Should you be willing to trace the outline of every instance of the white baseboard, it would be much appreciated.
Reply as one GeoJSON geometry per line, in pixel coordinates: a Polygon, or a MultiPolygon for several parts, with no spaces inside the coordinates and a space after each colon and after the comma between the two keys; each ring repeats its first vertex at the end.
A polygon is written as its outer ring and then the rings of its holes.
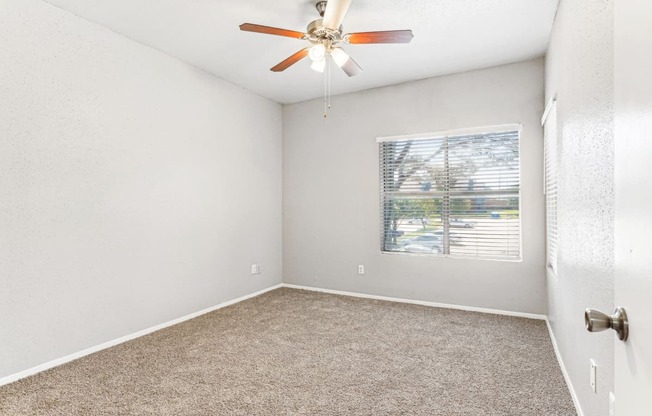
{"type": "Polygon", "coordinates": [[[312,287],[290,284],[282,283],[282,287],[320,292],[339,295],[387,301],[420,305],[434,307],[485,313],[525,318],[539,320],[546,320],[546,316],[541,314],[535,314],[518,312],[466,306],[440,303],[407,299],[382,296],[359,293],[312,287]]]}
{"type": "Polygon", "coordinates": [[[21,379],[91,354],[137,338],[165,328],[197,317],[204,314],[232,305],[282,287],[282,283],[274,286],[207,308],[155,326],[118,338],[48,362],[39,365],[12,375],[0,378],[0,386],[14,382],[21,379]]]}
{"type": "MultiPolygon", "coordinates": [[[[277,285],[225,302],[146,329],[121,337],[39,365],[12,375],[0,378],[0,386],[14,382],[21,379],[91,354],[131,340],[202,315],[243,301],[282,287],[327,293],[339,295],[404,303],[434,307],[469,311],[542,320],[547,320],[545,315],[491,309],[406,299],[335,290],[281,283],[277,285]]],[[[555,339],[548,323],[551,338],[565,378],[576,406],[580,409],[577,399],[558,351],[555,339]]],[[[583,416],[580,410],[578,410],[578,415],[583,416]]]]}
{"type": "Polygon", "coordinates": [[[571,395],[575,408],[577,412],[578,416],[584,416],[582,409],[575,391],[572,383],[561,356],[559,350],[556,339],[550,324],[549,320],[546,318],[545,320],[549,333],[554,350],[556,356],[563,375],[567,386],[571,395]]]}

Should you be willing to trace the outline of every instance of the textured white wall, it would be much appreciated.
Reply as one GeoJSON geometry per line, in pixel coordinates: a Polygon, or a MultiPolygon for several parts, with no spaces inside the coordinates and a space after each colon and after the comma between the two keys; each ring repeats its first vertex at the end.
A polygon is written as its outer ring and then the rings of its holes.
{"type": "Polygon", "coordinates": [[[546,97],[558,96],[559,179],[558,200],[558,233],[559,237],[558,276],[548,275],[548,315],[564,363],[583,412],[587,416],[608,415],[608,392],[613,389],[613,347],[614,337],[611,331],[593,334],[584,329],[583,310],[589,306],[609,313],[613,310],[614,240],[614,175],[613,0],[561,0],[546,60],[546,97]],[[598,365],[598,393],[593,395],[589,383],[589,361],[593,357],[598,365]]]}
{"type": "Polygon", "coordinates": [[[0,377],[279,283],[281,279],[281,106],[37,0],[1,0],[0,7],[0,259],[0,377]],[[262,275],[250,276],[250,264],[262,264],[262,275]]]}
{"type": "Polygon", "coordinates": [[[285,106],[283,112],[283,205],[284,282],[325,288],[461,305],[534,313],[545,313],[544,204],[542,190],[542,131],[539,120],[543,111],[543,59],[525,62],[334,97],[332,109],[327,119],[322,118],[322,101],[316,100],[285,106]],[[380,254],[379,165],[376,137],[519,122],[523,124],[521,148],[523,262],[504,262],[380,254]],[[366,265],[366,275],[357,276],[357,264],[366,265]]]}

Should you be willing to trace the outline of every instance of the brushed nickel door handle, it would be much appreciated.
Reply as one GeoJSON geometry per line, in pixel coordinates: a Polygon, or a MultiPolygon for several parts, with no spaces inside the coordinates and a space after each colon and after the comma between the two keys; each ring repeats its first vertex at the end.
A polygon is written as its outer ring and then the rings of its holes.
{"type": "Polygon", "coordinates": [[[590,308],[585,310],[585,321],[586,329],[590,332],[599,332],[608,329],[612,329],[616,331],[620,340],[625,341],[627,340],[629,331],[627,315],[624,308],[618,306],[615,310],[613,315],[607,315],[599,311],[590,308]]]}

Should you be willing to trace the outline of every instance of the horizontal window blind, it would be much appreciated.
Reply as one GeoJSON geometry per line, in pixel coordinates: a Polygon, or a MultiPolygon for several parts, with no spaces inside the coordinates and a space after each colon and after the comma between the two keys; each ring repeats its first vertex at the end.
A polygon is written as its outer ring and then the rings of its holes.
{"type": "Polygon", "coordinates": [[[544,126],[544,156],[546,207],[546,236],[547,258],[547,265],[552,269],[555,274],[557,273],[557,119],[556,104],[553,102],[550,112],[547,115],[544,126]]]}
{"type": "Polygon", "coordinates": [[[443,254],[452,256],[515,260],[520,258],[520,185],[519,130],[480,134],[478,133],[448,137],[429,137],[398,139],[380,142],[382,234],[381,249],[386,252],[443,254]]]}

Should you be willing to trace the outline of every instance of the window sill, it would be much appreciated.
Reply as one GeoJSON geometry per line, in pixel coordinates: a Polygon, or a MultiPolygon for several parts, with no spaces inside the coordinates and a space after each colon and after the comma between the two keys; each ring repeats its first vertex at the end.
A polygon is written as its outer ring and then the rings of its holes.
{"type": "Polygon", "coordinates": [[[494,258],[486,257],[470,257],[466,256],[438,254],[422,253],[401,252],[385,251],[381,250],[380,255],[398,256],[415,257],[438,259],[452,259],[459,260],[482,261],[500,262],[513,263],[522,263],[523,261],[522,257],[515,259],[494,258]]]}

